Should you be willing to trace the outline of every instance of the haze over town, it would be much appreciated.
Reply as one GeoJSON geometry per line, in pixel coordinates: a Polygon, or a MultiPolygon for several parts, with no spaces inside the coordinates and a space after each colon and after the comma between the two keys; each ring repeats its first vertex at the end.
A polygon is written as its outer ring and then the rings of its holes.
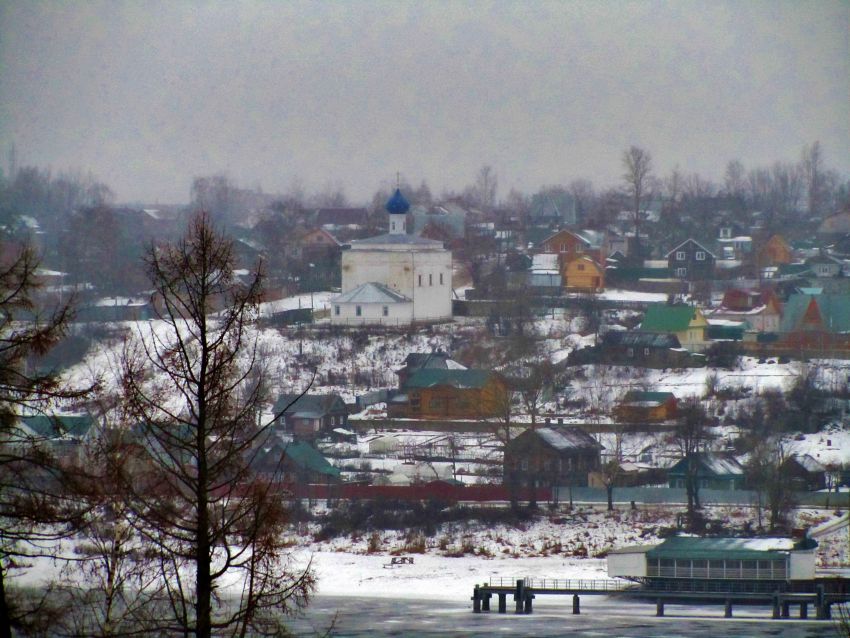
{"type": "Polygon", "coordinates": [[[29,2],[10,0],[0,10],[0,635],[315,635],[562,635],[692,635],[850,635],[850,2],[655,2],[29,2]]]}

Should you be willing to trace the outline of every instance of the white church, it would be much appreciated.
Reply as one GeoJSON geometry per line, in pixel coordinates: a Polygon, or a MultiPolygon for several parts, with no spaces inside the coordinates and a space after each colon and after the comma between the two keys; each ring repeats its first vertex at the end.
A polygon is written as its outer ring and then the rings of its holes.
{"type": "Polygon", "coordinates": [[[450,320],[452,316],[452,255],[441,242],[406,234],[406,216],[410,206],[398,188],[385,206],[389,216],[389,233],[351,242],[351,246],[342,252],[342,293],[331,300],[331,322],[338,324],[368,324],[405,325],[415,322],[429,322],[450,320]]]}

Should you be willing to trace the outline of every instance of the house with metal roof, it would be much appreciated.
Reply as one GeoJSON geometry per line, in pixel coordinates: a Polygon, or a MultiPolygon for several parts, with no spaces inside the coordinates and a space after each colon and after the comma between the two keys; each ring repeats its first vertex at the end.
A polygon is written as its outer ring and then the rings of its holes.
{"type": "Polygon", "coordinates": [[[697,464],[696,477],[698,489],[736,490],[743,489],[745,481],[744,467],[732,454],[704,452],[706,453],[697,453],[688,458],[683,458],[676,462],[668,471],[668,482],[670,488],[686,488],[689,463],[697,464]]]}
{"type": "Polygon", "coordinates": [[[641,423],[654,423],[666,421],[675,418],[677,414],[677,400],[674,394],[670,392],[657,392],[632,390],[627,393],[623,399],[615,409],[615,414],[619,421],[641,423]]]}
{"type": "Polygon", "coordinates": [[[664,333],[672,333],[677,337],[682,347],[692,351],[701,351],[706,347],[707,341],[705,332],[708,322],[700,309],[694,306],[684,305],[651,304],[647,309],[640,327],[641,332],[664,333]]]}
{"type": "Polygon", "coordinates": [[[324,432],[328,432],[338,427],[347,427],[348,421],[348,409],[342,398],[337,394],[307,394],[303,395],[287,393],[280,395],[273,407],[274,414],[281,414],[279,420],[285,431],[293,433],[297,438],[312,439],[324,432]]]}
{"type": "Polygon", "coordinates": [[[624,365],[659,369],[668,368],[700,367],[705,365],[705,355],[692,353],[683,348],[674,334],[637,331],[609,331],[603,335],[601,341],[597,346],[573,351],[568,358],[570,365],[580,365],[586,363],[603,363],[611,365],[624,365]]]}
{"type": "Polygon", "coordinates": [[[548,425],[544,427],[528,429],[508,442],[504,454],[504,483],[516,487],[588,486],[588,474],[600,469],[600,456],[603,446],[589,434],[576,426],[548,425]]]}
{"type": "Polygon", "coordinates": [[[402,294],[380,283],[374,282],[367,282],[336,297],[332,301],[332,322],[353,325],[379,324],[388,325],[408,325],[413,319],[413,301],[402,294]]]}
{"type": "Polygon", "coordinates": [[[689,238],[676,246],[665,255],[669,270],[678,278],[693,281],[705,281],[713,278],[715,265],[718,258],[714,253],[695,240],[689,238]]]}
{"type": "Polygon", "coordinates": [[[486,418],[499,415],[504,409],[507,393],[506,384],[500,375],[491,371],[476,369],[452,369],[426,368],[415,371],[407,380],[402,401],[394,402],[394,414],[400,417],[430,419],[449,419],[486,418]]]}
{"type": "Polygon", "coordinates": [[[262,448],[253,456],[252,469],[259,475],[278,478],[285,483],[297,485],[317,484],[340,481],[341,471],[329,463],[327,459],[307,441],[295,441],[287,443],[276,441],[270,445],[262,448]]]}

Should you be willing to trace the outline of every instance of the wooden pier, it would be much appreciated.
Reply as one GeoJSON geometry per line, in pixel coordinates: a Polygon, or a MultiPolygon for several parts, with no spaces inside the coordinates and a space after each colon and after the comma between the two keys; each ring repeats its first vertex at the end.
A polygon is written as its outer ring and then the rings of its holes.
{"type": "Polygon", "coordinates": [[[829,593],[819,584],[814,592],[762,591],[706,591],[659,589],[629,581],[610,579],[577,579],[491,578],[488,583],[475,585],[472,598],[474,613],[491,612],[491,599],[496,598],[498,613],[507,613],[508,597],[513,601],[515,614],[532,614],[533,602],[538,595],[563,595],[572,596],[572,614],[580,614],[580,596],[588,595],[627,596],[656,604],[656,616],[664,616],[665,605],[680,603],[714,605],[723,605],[725,618],[732,618],[734,605],[747,604],[759,604],[771,606],[773,619],[790,618],[792,607],[798,607],[801,620],[809,618],[809,606],[815,611],[814,617],[819,620],[828,620],[832,617],[831,605],[850,601],[850,593],[829,593]]]}

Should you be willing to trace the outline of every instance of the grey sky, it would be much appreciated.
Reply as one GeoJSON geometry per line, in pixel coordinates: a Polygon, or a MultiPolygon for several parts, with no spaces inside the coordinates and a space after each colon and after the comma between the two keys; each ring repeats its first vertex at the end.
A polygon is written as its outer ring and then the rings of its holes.
{"type": "Polygon", "coordinates": [[[798,158],[802,145],[820,139],[829,165],[850,174],[850,2],[558,2],[554,3],[364,2],[282,3],[98,2],[6,2],[0,3],[0,144],[5,151],[14,139],[23,163],[89,169],[113,187],[120,200],[185,202],[192,175],[225,171],[242,185],[283,192],[297,175],[310,191],[330,181],[340,181],[351,199],[364,201],[398,170],[413,184],[425,178],[434,192],[470,184],[482,163],[492,164],[499,175],[501,196],[512,186],[531,192],[541,185],[587,176],[599,186],[619,180],[621,150],[633,143],[649,148],[662,175],[676,165],[718,180],[728,159],[739,158],[748,166],[798,158]]]}

